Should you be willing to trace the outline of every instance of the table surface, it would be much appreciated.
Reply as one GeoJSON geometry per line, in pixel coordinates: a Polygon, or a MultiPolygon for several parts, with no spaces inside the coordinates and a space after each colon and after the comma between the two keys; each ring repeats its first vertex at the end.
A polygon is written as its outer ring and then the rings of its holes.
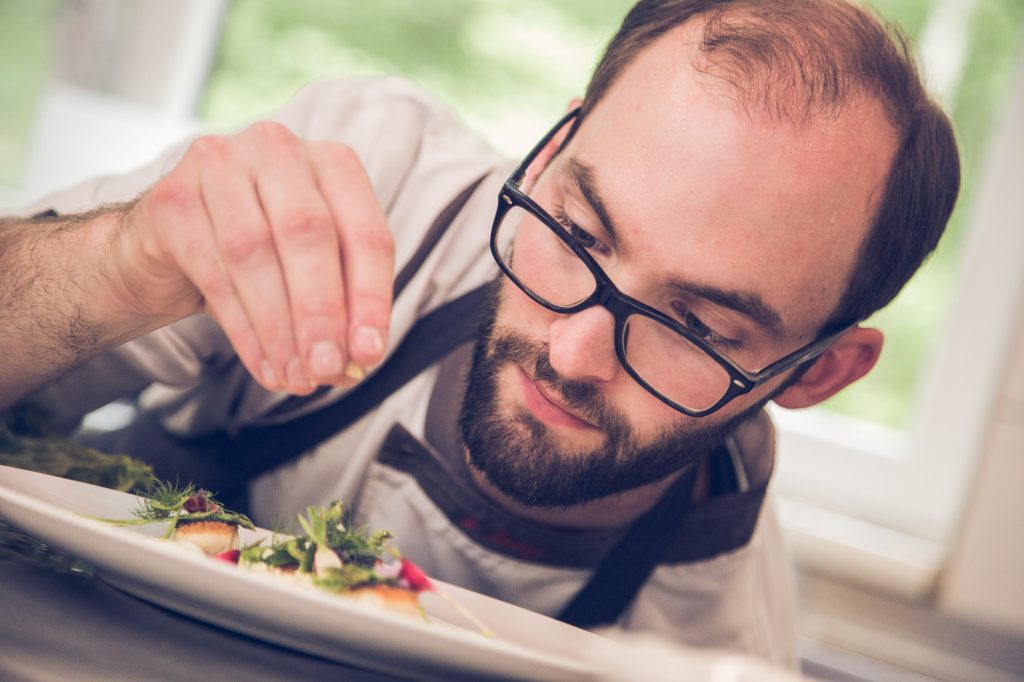
{"type": "Polygon", "coordinates": [[[133,680],[194,680],[213,679],[264,680],[353,680],[357,682],[391,682],[396,678],[311,656],[239,634],[160,608],[117,590],[96,577],[31,551],[22,535],[21,543],[7,543],[0,553],[0,680],[133,680]]]}

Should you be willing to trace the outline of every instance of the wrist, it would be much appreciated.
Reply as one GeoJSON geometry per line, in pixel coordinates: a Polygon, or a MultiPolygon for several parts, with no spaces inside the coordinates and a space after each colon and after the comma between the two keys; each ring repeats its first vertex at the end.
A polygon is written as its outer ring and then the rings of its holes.
{"type": "Polygon", "coordinates": [[[98,219],[92,237],[104,293],[102,315],[113,326],[122,330],[123,341],[161,327],[198,312],[201,305],[200,297],[176,268],[168,265],[159,248],[144,232],[136,216],[137,204],[114,205],[98,219]]]}

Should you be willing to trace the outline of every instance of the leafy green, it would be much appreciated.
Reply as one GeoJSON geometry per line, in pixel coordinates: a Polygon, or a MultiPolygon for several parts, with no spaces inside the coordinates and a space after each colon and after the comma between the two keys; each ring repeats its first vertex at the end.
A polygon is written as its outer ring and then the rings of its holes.
{"type": "Polygon", "coordinates": [[[332,569],[323,576],[317,576],[313,578],[314,584],[324,589],[335,592],[341,592],[354,587],[382,584],[395,585],[395,579],[380,576],[374,569],[360,566],[350,563],[346,563],[339,569],[332,569]]]}
{"type": "Polygon", "coordinates": [[[313,578],[314,585],[333,591],[342,591],[356,586],[382,584],[397,585],[399,579],[380,574],[377,570],[379,560],[388,550],[387,543],[392,537],[388,531],[381,530],[370,532],[363,528],[352,529],[347,526],[342,503],[336,501],[326,506],[311,506],[297,519],[305,535],[293,537],[274,535],[269,545],[255,545],[242,548],[240,562],[250,564],[264,564],[272,568],[307,573],[313,573],[313,561],[318,547],[329,549],[337,554],[342,564],[340,568],[331,568],[313,578]]]}
{"type": "Polygon", "coordinates": [[[252,564],[262,563],[274,568],[292,568],[297,569],[305,559],[306,549],[305,545],[300,546],[301,538],[279,538],[275,537],[269,545],[255,544],[242,548],[240,556],[240,562],[252,564]]]}
{"type": "Polygon", "coordinates": [[[329,546],[328,537],[328,528],[332,525],[343,525],[343,518],[341,512],[341,505],[337,504],[337,513],[334,513],[335,507],[325,508],[307,507],[307,517],[299,516],[298,521],[310,540],[315,543],[322,546],[329,546]]]}
{"type": "Polygon", "coordinates": [[[316,544],[327,547],[336,552],[345,563],[352,562],[364,567],[371,567],[384,551],[386,543],[393,537],[388,531],[380,530],[368,534],[365,529],[350,530],[346,525],[343,504],[338,500],[325,507],[307,507],[306,516],[298,516],[298,522],[306,533],[309,540],[316,544]]]}

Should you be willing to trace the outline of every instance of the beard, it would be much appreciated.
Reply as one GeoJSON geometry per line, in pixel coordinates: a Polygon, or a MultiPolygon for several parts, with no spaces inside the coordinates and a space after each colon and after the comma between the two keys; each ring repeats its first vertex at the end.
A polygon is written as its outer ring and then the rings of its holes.
{"type": "Polygon", "coordinates": [[[470,464],[503,494],[524,505],[549,508],[578,505],[659,481],[696,463],[740,423],[762,408],[768,398],[727,419],[691,418],[681,425],[665,429],[646,441],[636,434],[627,415],[610,404],[596,384],[562,378],[549,362],[549,346],[501,328],[497,323],[501,301],[501,279],[491,282],[488,311],[476,344],[459,421],[463,443],[468,450],[470,464]],[[603,442],[589,449],[569,448],[560,444],[555,434],[526,409],[501,405],[499,379],[502,370],[512,364],[521,368],[534,381],[541,382],[603,434],[603,442]]]}

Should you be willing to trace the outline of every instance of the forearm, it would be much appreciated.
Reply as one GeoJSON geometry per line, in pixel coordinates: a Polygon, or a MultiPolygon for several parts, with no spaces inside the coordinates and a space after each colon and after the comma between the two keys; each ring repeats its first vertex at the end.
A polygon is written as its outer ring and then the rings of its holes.
{"type": "Polygon", "coordinates": [[[59,218],[0,220],[0,407],[7,406],[85,359],[168,322],[132,309],[127,303],[123,285],[115,274],[114,260],[118,251],[121,228],[128,205],[113,205],[90,213],[59,218]]]}

